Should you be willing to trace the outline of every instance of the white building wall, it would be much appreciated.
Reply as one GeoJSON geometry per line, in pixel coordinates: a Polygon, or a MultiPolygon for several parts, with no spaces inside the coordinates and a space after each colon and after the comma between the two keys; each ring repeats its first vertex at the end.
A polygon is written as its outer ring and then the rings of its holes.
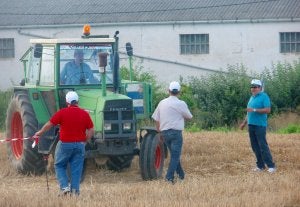
{"type": "MultiPolygon", "coordinates": [[[[112,26],[106,25],[92,26],[91,34],[108,34],[112,37],[116,30],[120,30],[120,52],[125,52],[125,46],[126,42],[131,42],[134,54],[145,58],[134,58],[134,67],[141,67],[146,71],[152,71],[157,76],[158,80],[163,83],[175,80],[179,80],[179,76],[183,76],[184,80],[190,76],[199,76],[207,73],[209,71],[200,69],[202,68],[220,71],[221,68],[226,71],[227,65],[244,64],[250,71],[261,72],[265,67],[270,68],[273,63],[282,62],[286,61],[290,63],[300,58],[300,54],[281,54],[279,51],[279,32],[300,32],[300,22],[270,22],[266,23],[229,23],[175,24],[162,24],[126,25],[112,26]],[[210,49],[209,54],[185,55],[180,55],[179,40],[179,34],[209,34],[209,45],[210,49]],[[189,67],[185,65],[190,65],[195,67],[189,67]]],[[[29,39],[36,38],[27,34],[56,38],[77,37],[81,36],[82,30],[81,26],[76,27],[64,27],[32,29],[23,29],[19,31],[15,29],[0,30],[0,38],[15,38],[15,59],[0,59],[0,76],[4,77],[0,83],[0,89],[6,89],[12,86],[12,82],[18,83],[23,76],[23,66],[19,60],[28,48],[30,46],[29,39]]],[[[120,64],[128,66],[128,59],[122,59],[120,64]]],[[[126,58],[125,54],[120,56],[126,58]]]]}
{"type": "Polygon", "coordinates": [[[13,86],[13,84],[18,84],[23,76],[23,66],[19,60],[25,52],[27,47],[28,47],[28,41],[27,37],[23,37],[18,35],[16,30],[0,30],[0,37],[3,38],[14,38],[15,52],[15,58],[0,58],[0,75],[1,79],[0,84],[0,90],[5,90],[13,86]]]}

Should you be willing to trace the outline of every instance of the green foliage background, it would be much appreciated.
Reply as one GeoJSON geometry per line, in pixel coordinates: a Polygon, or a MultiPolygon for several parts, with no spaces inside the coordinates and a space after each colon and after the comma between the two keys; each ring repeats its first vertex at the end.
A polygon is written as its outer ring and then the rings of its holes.
{"type": "MultiPolygon", "coordinates": [[[[181,79],[182,88],[180,98],[186,102],[194,115],[193,121],[186,124],[191,131],[198,131],[202,129],[221,129],[223,130],[232,128],[236,126],[240,120],[244,118],[246,114],[245,109],[248,101],[251,95],[250,90],[250,83],[251,79],[256,78],[263,80],[265,85],[264,90],[270,97],[272,104],[272,111],[271,116],[287,111],[297,111],[300,115],[300,60],[291,63],[279,63],[275,64],[269,69],[267,69],[260,74],[252,74],[242,65],[228,66],[226,70],[198,78],[192,77],[186,80],[181,79]]],[[[153,106],[156,107],[160,100],[168,96],[166,88],[161,85],[157,80],[156,76],[151,72],[144,72],[142,67],[133,69],[133,80],[148,82],[152,83],[153,99],[153,106]]],[[[12,90],[0,91],[0,129],[4,130],[5,124],[6,111],[12,92],[12,90]]],[[[130,73],[129,68],[123,67],[120,69],[121,79],[129,79],[130,73]]]]}
{"type": "Polygon", "coordinates": [[[294,64],[286,63],[279,63],[275,65],[270,69],[263,72],[262,76],[265,80],[266,85],[265,89],[271,97],[273,113],[277,113],[285,111],[295,111],[300,105],[300,60],[293,63],[294,64]]]}
{"type": "Polygon", "coordinates": [[[191,88],[194,95],[195,102],[197,103],[197,111],[194,115],[194,119],[202,128],[209,129],[217,127],[226,126],[231,126],[236,124],[241,118],[245,116],[245,108],[250,95],[249,94],[249,83],[251,79],[247,76],[246,69],[242,66],[228,66],[227,72],[219,73],[214,73],[208,76],[200,78],[191,78],[189,82],[189,87],[191,88]]]}
{"type": "Polygon", "coordinates": [[[288,126],[279,130],[278,133],[285,134],[300,133],[300,125],[293,124],[289,124],[288,126]]]}
{"type": "Polygon", "coordinates": [[[6,91],[0,91],[0,130],[4,130],[5,126],[6,112],[8,106],[12,93],[12,91],[10,90],[6,91]]]}
{"type": "MultiPolygon", "coordinates": [[[[300,111],[300,59],[292,64],[288,63],[280,63],[274,64],[271,69],[267,69],[260,74],[251,73],[248,69],[241,65],[228,66],[226,70],[208,75],[200,78],[192,77],[187,80],[181,80],[182,88],[180,98],[186,102],[194,115],[193,121],[187,123],[192,132],[203,129],[229,129],[237,126],[240,121],[245,118],[246,113],[245,109],[248,101],[251,95],[250,90],[250,81],[254,78],[261,79],[264,83],[264,90],[270,97],[272,104],[272,114],[277,114],[284,111],[300,111]]],[[[147,81],[153,84],[154,91],[153,97],[154,106],[156,106],[160,100],[168,96],[166,89],[162,88],[160,83],[158,83],[156,78],[151,72],[142,72],[142,68],[134,69],[134,80],[147,81]]],[[[121,70],[121,78],[129,78],[129,70],[124,67],[121,70]]]]}

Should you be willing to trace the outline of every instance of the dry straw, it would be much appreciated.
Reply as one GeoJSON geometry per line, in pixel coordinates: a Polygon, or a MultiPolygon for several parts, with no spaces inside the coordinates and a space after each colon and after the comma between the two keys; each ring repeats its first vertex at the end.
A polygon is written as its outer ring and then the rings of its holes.
{"type": "Polygon", "coordinates": [[[247,132],[202,132],[200,133],[185,133],[184,146],[182,158],[183,166],[187,174],[186,178],[183,182],[170,185],[162,179],[153,181],[143,181],[139,173],[138,157],[135,158],[131,168],[119,173],[115,173],[102,169],[97,169],[89,162],[86,179],[81,186],[81,195],[77,198],[57,198],[58,188],[54,173],[50,173],[49,178],[50,192],[47,192],[45,176],[23,176],[12,170],[8,161],[4,144],[0,145],[0,180],[0,207],[5,206],[54,207],[82,206],[86,207],[101,206],[138,207],[143,206],[148,207],[172,206],[176,207],[187,206],[286,206],[300,206],[300,134],[286,135],[268,134],[269,144],[278,168],[276,174],[270,174],[266,172],[258,173],[250,172],[255,165],[255,161],[249,145],[247,132]]]}

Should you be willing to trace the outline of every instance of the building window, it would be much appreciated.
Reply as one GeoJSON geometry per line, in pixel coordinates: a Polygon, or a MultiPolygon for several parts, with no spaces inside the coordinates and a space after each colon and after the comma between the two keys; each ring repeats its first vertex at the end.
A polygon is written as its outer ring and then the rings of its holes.
{"type": "Polygon", "coordinates": [[[282,32],[284,33],[280,33],[280,53],[293,53],[300,52],[300,32],[282,32]]]}
{"type": "Polygon", "coordinates": [[[209,52],[209,35],[207,34],[181,34],[180,37],[180,54],[208,54],[209,52]]]}
{"type": "Polygon", "coordinates": [[[14,39],[12,38],[0,38],[0,58],[13,58],[15,57],[14,46],[14,39]]]}

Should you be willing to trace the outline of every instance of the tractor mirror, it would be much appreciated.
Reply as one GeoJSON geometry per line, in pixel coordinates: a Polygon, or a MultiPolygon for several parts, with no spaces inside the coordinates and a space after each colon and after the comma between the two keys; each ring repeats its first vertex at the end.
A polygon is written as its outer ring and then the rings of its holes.
{"type": "Polygon", "coordinates": [[[102,52],[103,53],[99,53],[99,62],[100,72],[104,73],[105,72],[105,68],[107,65],[107,59],[108,53],[102,52]]]}
{"type": "Polygon", "coordinates": [[[131,43],[127,42],[126,45],[126,49],[128,57],[129,56],[133,56],[133,49],[131,45],[131,43]]]}
{"type": "Polygon", "coordinates": [[[107,65],[107,57],[108,53],[99,53],[99,66],[102,67],[106,67],[107,65]]]}
{"type": "Polygon", "coordinates": [[[42,54],[43,46],[40,44],[36,44],[34,47],[34,57],[36,58],[40,58],[42,54]]]}

